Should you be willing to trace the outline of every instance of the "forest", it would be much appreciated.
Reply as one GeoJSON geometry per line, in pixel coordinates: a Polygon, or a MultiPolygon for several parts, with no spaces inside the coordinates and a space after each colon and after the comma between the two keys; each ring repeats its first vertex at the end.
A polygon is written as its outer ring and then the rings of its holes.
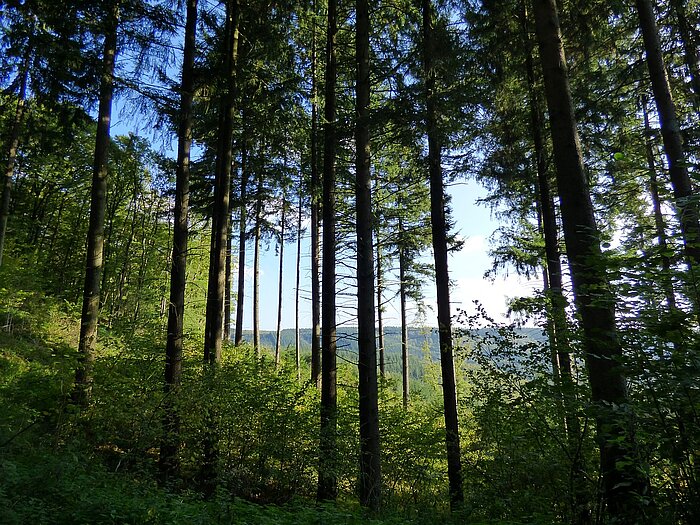
{"type": "Polygon", "coordinates": [[[700,523],[700,35],[700,0],[1,0],[0,5],[0,156],[4,170],[0,208],[0,524],[310,524],[675,525],[700,523]],[[492,279],[515,274],[538,282],[534,293],[509,299],[507,323],[482,306],[464,310],[455,300],[454,259],[469,232],[451,188],[467,182],[481,186],[497,228],[488,245],[492,279]],[[261,285],[261,258],[279,263],[276,290],[261,285]],[[263,330],[261,317],[274,312],[277,330],[263,330]],[[283,326],[282,308],[295,314],[295,327],[283,326]],[[302,322],[301,305],[309,305],[310,323],[302,322]],[[246,276],[252,276],[252,298],[245,293],[246,276]]]}

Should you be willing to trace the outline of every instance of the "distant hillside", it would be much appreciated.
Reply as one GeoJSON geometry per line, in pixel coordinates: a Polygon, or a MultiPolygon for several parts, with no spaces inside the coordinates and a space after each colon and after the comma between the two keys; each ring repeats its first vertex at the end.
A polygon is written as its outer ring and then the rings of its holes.
{"type": "MultiPolygon", "coordinates": [[[[439,342],[437,328],[409,328],[409,354],[419,356],[428,350],[433,359],[439,359],[439,342]]],[[[338,346],[340,352],[357,353],[357,327],[338,327],[338,346]]],[[[384,327],[385,350],[388,359],[394,357],[388,355],[394,353],[401,354],[401,327],[384,327]]],[[[527,339],[538,341],[545,340],[541,328],[522,328],[518,331],[527,339]]],[[[284,329],[281,334],[282,349],[288,348],[293,349],[295,345],[295,331],[291,329],[284,329]]],[[[300,329],[300,336],[301,349],[304,354],[310,352],[311,344],[311,329],[300,329]]],[[[266,347],[271,348],[275,347],[276,332],[272,331],[261,331],[261,344],[266,347]]],[[[244,339],[252,342],[252,331],[244,331],[244,339]]],[[[487,329],[480,329],[476,331],[476,335],[483,335],[487,329]]]]}

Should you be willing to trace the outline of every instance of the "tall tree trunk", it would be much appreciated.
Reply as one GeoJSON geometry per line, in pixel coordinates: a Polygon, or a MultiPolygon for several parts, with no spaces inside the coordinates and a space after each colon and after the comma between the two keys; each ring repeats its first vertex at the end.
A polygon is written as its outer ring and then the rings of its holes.
{"type": "Polygon", "coordinates": [[[248,179],[247,164],[247,149],[245,141],[243,140],[241,154],[241,177],[239,217],[239,241],[238,264],[236,307],[236,319],[234,343],[237,346],[241,344],[243,339],[243,329],[244,307],[246,254],[247,220],[247,183],[248,179]]]}
{"type": "Polygon", "coordinates": [[[675,15],[677,22],[677,26],[681,39],[684,54],[683,59],[688,71],[690,79],[690,85],[694,96],[693,102],[696,112],[700,110],[700,65],[698,55],[698,50],[696,36],[698,33],[698,29],[693,30],[692,24],[688,21],[686,9],[686,0],[670,0],[670,5],[675,15]]]}
{"type": "Polygon", "coordinates": [[[522,26],[526,47],[525,59],[532,137],[533,141],[537,176],[536,188],[544,240],[546,261],[545,270],[545,291],[548,301],[548,319],[552,352],[553,375],[560,389],[560,399],[564,414],[564,421],[569,455],[571,462],[571,505],[574,524],[582,525],[590,522],[590,513],[587,507],[585,488],[585,473],[580,451],[581,430],[575,407],[576,392],[572,369],[570,337],[566,309],[568,302],[563,291],[563,276],[559,246],[559,231],[546,163],[546,152],[543,135],[543,119],[540,108],[540,100],[535,83],[535,72],[533,56],[533,44],[529,35],[527,3],[523,0],[522,26]]]}
{"type": "Polygon", "coordinates": [[[262,177],[258,173],[257,178],[255,213],[254,240],[254,262],[253,291],[253,338],[254,350],[257,356],[261,357],[260,334],[260,290],[259,286],[260,278],[260,257],[262,210],[262,177]]]}
{"type": "Polygon", "coordinates": [[[188,232],[190,157],[193,121],[194,61],[196,46],[197,0],[188,0],[185,29],[178,136],[178,149],[172,255],[165,364],[163,434],[160,445],[159,466],[162,482],[166,483],[179,474],[178,451],[180,447],[180,418],[175,404],[181,381],[183,349],[183,323],[185,299],[188,232]]]}
{"type": "Polygon", "coordinates": [[[322,302],[321,391],[319,459],[319,466],[317,499],[321,501],[328,500],[336,500],[338,491],[336,469],[337,463],[337,381],[336,358],[337,343],[336,328],[336,287],[335,259],[336,240],[335,179],[337,140],[336,131],[336,95],[335,91],[337,82],[336,44],[337,32],[337,0],[328,0],[327,11],[327,30],[325,84],[323,173],[322,185],[323,193],[322,219],[323,223],[322,302]]]}
{"type": "Polygon", "coordinates": [[[379,354],[379,366],[381,378],[384,378],[386,374],[385,363],[385,343],[383,321],[383,281],[382,254],[379,239],[379,231],[377,227],[377,245],[376,249],[377,255],[377,260],[376,264],[377,270],[377,286],[376,290],[377,298],[377,322],[379,354]]]}
{"type": "Polygon", "coordinates": [[[428,141],[428,160],[430,184],[431,218],[432,239],[436,277],[437,309],[443,393],[450,503],[453,510],[461,506],[464,500],[462,481],[462,475],[456,389],[451,322],[448,262],[446,208],[441,159],[440,131],[437,126],[438,117],[436,105],[436,79],[433,59],[436,55],[433,39],[433,8],[431,0],[422,0],[423,63],[425,90],[425,113],[428,141]]]}
{"type": "Polygon", "coordinates": [[[370,102],[370,50],[369,37],[370,25],[368,0],[356,0],[356,117],[355,130],[356,152],[356,182],[355,186],[356,200],[358,340],[360,447],[360,503],[375,511],[379,509],[381,501],[380,431],[379,425],[374,290],[374,258],[371,195],[369,106],[370,102]]]}
{"type": "Polygon", "coordinates": [[[300,297],[301,275],[301,255],[302,233],[303,207],[302,208],[303,198],[303,172],[300,171],[299,183],[298,202],[297,234],[296,268],[295,305],[295,367],[297,376],[297,380],[301,380],[300,345],[300,297]]]}
{"type": "Polygon", "coordinates": [[[700,295],[698,288],[700,277],[700,216],[697,202],[694,196],[694,190],[688,172],[683,146],[683,140],[660,43],[653,6],[651,0],[635,0],[646,53],[646,59],[659,118],[665,153],[668,161],[670,179],[673,189],[679,220],[684,241],[685,253],[691,273],[691,298],[697,312],[700,316],[700,295]]]}
{"type": "Polygon", "coordinates": [[[229,204],[231,183],[233,123],[235,116],[235,106],[236,74],[238,47],[238,38],[240,11],[239,0],[229,0],[226,5],[226,54],[224,58],[224,69],[227,83],[221,102],[219,118],[219,138],[217,155],[214,200],[214,226],[212,230],[212,251],[210,257],[210,270],[207,295],[204,356],[205,360],[212,364],[218,363],[221,358],[226,272],[226,250],[228,241],[229,204]]]}
{"type": "Polygon", "coordinates": [[[647,103],[646,97],[642,97],[641,101],[645,131],[645,148],[649,173],[649,190],[652,202],[658,246],[661,256],[661,262],[663,274],[661,284],[663,288],[668,308],[672,310],[676,310],[676,300],[671,275],[671,260],[668,254],[668,247],[665,222],[662,211],[656,167],[654,156],[652,140],[652,131],[649,120],[646,103],[647,103]]]}
{"type": "Polygon", "coordinates": [[[86,266],[78,353],[79,361],[76,370],[73,400],[80,405],[86,405],[90,397],[92,382],[92,372],[97,335],[100,300],[101,275],[103,264],[104,230],[106,203],[111,114],[114,85],[114,74],[119,16],[119,1],[114,1],[109,12],[103,50],[97,128],[92,182],[90,216],[88,229],[86,266]]]}
{"type": "MultiPolygon", "coordinates": [[[[319,220],[320,210],[319,199],[321,191],[321,186],[318,167],[318,106],[316,70],[317,64],[316,31],[316,25],[314,22],[312,36],[312,60],[311,67],[312,81],[311,104],[312,115],[310,144],[311,164],[311,202],[310,211],[311,233],[311,300],[312,318],[311,341],[311,381],[320,389],[321,369],[321,293],[319,280],[320,274],[320,235],[319,220]]],[[[313,4],[314,20],[316,15],[316,0],[313,4]]]]}
{"type": "Polygon", "coordinates": [[[408,341],[407,308],[406,277],[406,269],[407,263],[405,251],[403,244],[404,233],[402,220],[399,217],[398,232],[400,241],[399,248],[399,285],[401,328],[401,344],[402,366],[402,398],[404,410],[408,408],[410,391],[409,388],[409,372],[410,368],[409,364],[408,341]]]}
{"type": "MultiPolygon", "coordinates": [[[[226,51],[223,67],[226,77],[226,88],[221,101],[219,120],[219,137],[216,168],[212,237],[206,309],[204,359],[210,365],[205,380],[213,381],[217,366],[221,359],[223,324],[226,251],[228,232],[230,188],[231,184],[233,124],[235,113],[234,100],[236,85],[236,79],[240,9],[239,0],[227,0],[226,7],[225,37],[226,51]]],[[[207,405],[204,412],[203,460],[201,470],[202,489],[206,497],[211,498],[216,491],[218,454],[218,435],[216,407],[207,405]]]]}
{"type": "MultiPolygon", "coordinates": [[[[233,226],[233,217],[229,208],[229,215],[227,221],[227,231],[226,236],[227,240],[226,247],[225,270],[225,293],[224,304],[223,327],[223,341],[230,341],[231,321],[231,298],[232,270],[232,248],[233,226]]],[[[229,197],[229,204],[231,201],[231,194],[229,197]]]]}
{"type": "Polygon", "coordinates": [[[3,182],[2,199],[0,202],[0,267],[2,264],[11,197],[12,183],[17,152],[19,145],[20,135],[25,109],[26,94],[29,71],[29,64],[32,51],[31,46],[28,46],[23,62],[21,72],[20,87],[14,117],[10,134],[5,175],[3,182]]]}
{"type": "Polygon", "coordinates": [[[598,438],[601,448],[602,502],[612,520],[621,523],[636,523],[643,518],[644,512],[638,497],[646,494],[648,483],[643,477],[634,437],[634,423],[629,414],[629,401],[625,382],[619,362],[622,352],[615,325],[614,298],[609,287],[596,224],[583,164],[556,5],[554,0],[533,0],[537,36],[545,84],[545,90],[549,114],[564,233],[577,308],[581,318],[589,379],[597,420],[598,438]]]}
{"type": "Polygon", "coordinates": [[[279,366],[281,357],[281,337],[282,315],[283,287],[283,274],[284,252],[285,237],[286,205],[286,196],[283,191],[282,200],[281,229],[280,233],[279,250],[278,292],[277,324],[276,331],[275,362],[276,366],[279,366]]]}

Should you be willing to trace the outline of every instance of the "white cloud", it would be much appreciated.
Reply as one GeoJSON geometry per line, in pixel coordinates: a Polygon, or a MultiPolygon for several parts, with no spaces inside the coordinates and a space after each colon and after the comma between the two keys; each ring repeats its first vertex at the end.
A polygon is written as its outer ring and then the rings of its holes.
{"type": "Polygon", "coordinates": [[[461,255],[466,255],[478,253],[478,254],[487,253],[487,245],[486,240],[483,236],[477,235],[465,237],[458,236],[459,240],[463,241],[462,249],[458,252],[460,256],[461,255]]]}
{"type": "Polygon", "coordinates": [[[476,310],[473,300],[477,300],[485,309],[487,314],[495,320],[501,322],[506,321],[507,304],[508,300],[518,297],[531,296],[537,289],[541,289],[542,285],[541,281],[535,279],[530,280],[514,275],[503,278],[498,278],[493,281],[476,277],[466,277],[456,279],[451,298],[453,314],[459,309],[464,310],[472,315],[476,310]]]}

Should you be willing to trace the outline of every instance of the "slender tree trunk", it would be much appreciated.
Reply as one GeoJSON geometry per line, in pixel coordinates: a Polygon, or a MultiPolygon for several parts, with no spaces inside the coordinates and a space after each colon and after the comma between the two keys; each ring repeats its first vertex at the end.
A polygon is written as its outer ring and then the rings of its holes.
{"type": "Polygon", "coordinates": [[[336,500],[338,491],[336,469],[337,461],[337,381],[336,358],[337,341],[336,336],[336,295],[335,251],[336,247],[335,186],[336,152],[337,148],[336,124],[336,96],[335,92],[337,81],[336,44],[337,30],[337,0],[328,0],[327,11],[327,28],[324,119],[323,196],[322,216],[323,224],[322,308],[321,389],[319,465],[317,500],[336,500]]]}
{"type": "Polygon", "coordinates": [[[543,136],[543,125],[539,98],[536,90],[534,65],[527,21],[528,14],[523,1],[523,32],[526,39],[526,65],[531,127],[536,166],[538,203],[541,214],[543,235],[545,242],[545,249],[548,292],[551,308],[550,316],[552,320],[554,337],[554,346],[557,352],[556,367],[561,380],[562,375],[571,378],[571,367],[569,338],[566,315],[567,302],[563,292],[562,269],[559,248],[559,229],[557,223],[553,198],[550,189],[550,182],[546,165],[546,153],[543,136]]]}
{"type": "Polygon", "coordinates": [[[54,254],[55,245],[60,232],[60,227],[62,222],[63,212],[68,195],[67,193],[62,193],[58,211],[56,219],[53,225],[53,231],[50,237],[48,249],[48,254],[54,254]]]}
{"type": "Polygon", "coordinates": [[[210,270],[207,296],[204,355],[205,360],[212,364],[219,363],[221,356],[223,333],[223,322],[226,274],[226,250],[228,239],[229,205],[231,181],[233,124],[235,116],[234,100],[236,85],[236,74],[240,9],[239,0],[228,0],[226,7],[226,55],[224,59],[224,69],[227,79],[226,89],[221,102],[219,121],[219,137],[216,170],[214,218],[214,227],[212,231],[212,251],[210,257],[210,270]]]}
{"type": "MultiPolygon", "coordinates": [[[[225,271],[228,230],[230,189],[231,185],[233,123],[235,115],[234,99],[236,86],[236,79],[240,10],[239,0],[228,0],[226,4],[226,14],[225,33],[226,53],[223,66],[226,76],[226,88],[221,101],[219,120],[219,137],[216,166],[212,236],[206,310],[204,358],[209,365],[204,380],[213,382],[217,366],[221,361],[225,288],[226,278],[225,271]]],[[[218,432],[216,412],[217,408],[213,405],[206,405],[204,412],[203,460],[201,470],[201,480],[205,497],[211,498],[216,491],[218,454],[218,432]]]]}
{"type": "Polygon", "coordinates": [[[356,187],[357,277],[358,323],[359,414],[360,424],[360,503],[375,511],[379,509],[381,501],[381,474],[376,345],[375,325],[373,228],[371,198],[370,147],[369,105],[370,101],[370,79],[369,8],[367,0],[356,0],[356,125],[355,130],[356,152],[356,187]]]}
{"type": "Polygon", "coordinates": [[[262,177],[258,174],[256,193],[254,241],[254,262],[253,297],[253,341],[255,353],[259,357],[261,356],[260,333],[260,291],[259,287],[260,277],[260,257],[262,210],[262,177]]]}
{"type": "Polygon", "coordinates": [[[697,27],[694,34],[691,23],[687,20],[686,5],[686,0],[670,0],[670,5],[675,15],[677,22],[677,26],[681,39],[684,54],[683,59],[688,71],[690,79],[690,85],[694,96],[693,102],[696,112],[700,110],[700,68],[696,35],[699,33],[697,27]]]}
{"type": "MultiPolygon", "coordinates": [[[[233,226],[233,217],[229,209],[229,215],[227,219],[227,231],[226,235],[227,239],[226,248],[225,271],[225,293],[224,304],[223,327],[223,341],[230,341],[231,323],[231,298],[232,270],[232,248],[233,226]]],[[[229,204],[231,201],[231,196],[229,196],[229,204]]]]}
{"type": "Polygon", "coordinates": [[[568,302],[563,291],[563,275],[559,247],[559,231],[546,163],[546,152],[543,135],[543,121],[538,93],[535,83],[535,74],[532,45],[527,21],[528,17],[526,2],[523,1],[522,21],[523,25],[523,35],[526,40],[526,62],[528,93],[532,134],[537,172],[537,191],[546,256],[545,279],[545,290],[548,300],[548,319],[552,350],[553,375],[560,389],[560,398],[564,414],[564,421],[569,455],[571,462],[571,505],[574,524],[582,525],[590,522],[590,512],[587,507],[585,484],[586,475],[580,452],[581,428],[575,409],[575,401],[576,392],[572,369],[570,337],[566,312],[568,302]]]}
{"type": "MultiPolygon", "coordinates": [[[[408,408],[410,392],[409,381],[409,372],[410,368],[409,363],[408,340],[407,309],[406,276],[406,271],[407,263],[405,249],[402,242],[399,246],[399,285],[401,328],[401,344],[402,366],[402,397],[404,410],[408,408]]],[[[399,217],[398,233],[400,241],[403,241],[404,232],[402,219],[399,217]]]]}
{"type": "Polygon", "coordinates": [[[295,364],[297,380],[301,380],[300,345],[300,297],[301,275],[301,246],[302,242],[303,198],[303,173],[300,172],[299,184],[298,203],[297,232],[296,270],[296,275],[295,298],[296,302],[295,311],[295,364]]]}
{"type": "Polygon", "coordinates": [[[237,290],[236,303],[236,321],[234,342],[236,346],[241,345],[243,338],[243,329],[245,286],[246,248],[247,226],[247,183],[248,179],[247,164],[247,148],[244,140],[241,155],[241,179],[239,217],[239,241],[238,264],[237,290]]]}
{"type": "Polygon", "coordinates": [[[190,157],[193,121],[194,61],[196,46],[197,0],[188,0],[184,40],[184,48],[180,97],[181,95],[178,135],[178,149],[172,255],[165,364],[163,431],[160,447],[159,462],[161,480],[164,484],[179,474],[178,451],[180,447],[180,418],[175,403],[181,383],[183,348],[183,323],[185,299],[188,234],[190,157]]]}
{"type": "Polygon", "coordinates": [[[131,253],[131,247],[136,234],[137,222],[137,218],[136,211],[138,206],[135,197],[132,203],[132,219],[130,223],[130,229],[128,233],[127,240],[124,246],[122,259],[122,263],[117,291],[117,300],[113,302],[114,311],[110,311],[110,321],[114,318],[118,318],[125,300],[125,291],[129,276],[130,264],[129,254],[131,253]]]}
{"type": "Polygon", "coordinates": [[[281,357],[281,336],[282,314],[283,288],[283,269],[285,232],[286,210],[286,196],[283,192],[282,201],[281,228],[279,246],[279,261],[278,284],[278,297],[277,320],[275,356],[275,362],[276,366],[279,366],[281,357]]]}
{"type": "Polygon", "coordinates": [[[691,297],[697,313],[700,315],[700,296],[698,289],[700,254],[700,227],[698,205],[694,195],[694,190],[688,172],[686,159],[683,148],[683,140],[660,43],[653,6],[651,0],[635,0],[646,53],[646,59],[659,118],[665,153],[668,161],[669,173],[684,241],[685,253],[691,273],[691,297]]]}
{"type": "MultiPolygon", "coordinates": [[[[110,292],[114,292],[108,287],[111,274],[115,272],[110,267],[116,264],[116,260],[112,262],[112,249],[114,230],[114,224],[116,217],[117,210],[123,203],[123,194],[114,195],[115,191],[106,203],[105,220],[105,225],[106,223],[103,259],[103,265],[100,288],[102,290],[101,299],[100,310],[103,310],[108,303],[110,292]]],[[[111,325],[112,319],[110,318],[107,323],[111,325]]]]}
{"type": "Polygon", "coordinates": [[[87,253],[79,344],[79,361],[76,369],[73,401],[80,405],[87,405],[91,392],[93,367],[99,315],[101,274],[103,265],[104,229],[106,203],[111,114],[114,85],[114,74],[117,40],[117,32],[119,16],[119,1],[114,1],[111,7],[105,36],[102,60],[102,73],[100,87],[98,117],[92,182],[90,215],[87,244],[87,253]]]}
{"type": "Polygon", "coordinates": [[[385,345],[383,321],[383,281],[382,254],[379,239],[379,232],[377,228],[377,246],[376,250],[377,254],[377,261],[376,265],[377,269],[377,286],[376,290],[377,298],[377,322],[379,354],[379,366],[381,377],[384,378],[386,374],[385,365],[385,345]]]}
{"type": "Polygon", "coordinates": [[[152,228],[146,229],[146,221],[149,217],[145,214],[143,219],[142,226],[141,259],[139,267],[136,290],[136,303],[130,328],[132,335],[140,324],[140,310],[146,279],[147,271],[151,255],[154,251],[155,241],[158,237],[158,232],[160,225],[159,217],[160,215],[160,201],[153,199],[149,202],[144,201],[144,209],[152,213],[152,228]]]}
{"type": "MultiPolygon", "coordinates": [[[[321,191],[321,187],[318,166],[318,103],[316,70],[317,64],[316,31],[316,25],[314,22],[312,36],[312,84],[311,103],[312,115],[310,144],[311,164],[311,202],[310,211],[311,233],[311,296],[312,318],[311,343],[311,381],[320,389],[321,369],[321,293],[319,281],[320,273],[320,235],[319,220],[320,210],[319,199],[321,191]]],[[[314,19],[316,14],[316,1],[314,0],[313,5],[314,19]]]]}
{"type": "Polygon", "coordinates": [[[422,0],[423,63],[425,90],[426,119],[428,142],[428,158],[430,186],[432,240],[436,277],[438,330],[439,334],[443,393],[450,503],[453,510],[461,506],[464,500],[463,492],[455,374],[451,322],[447,240],[447,227],[445,198],[441,159],[441,144],[437,125],[438,117],[436,105],[436,80],[433,59],[436,55],[433,39],[433,8],[431,0],[422,0]]]}
{"type": "Polygon", "coordinates": [[[652,201],[658,246],[661,256],[661,262],[663,274],[661,284],[664,290],[668,307],[672,310],[676,310],[676,300],[671,275],[671,260],[668,254],[668,247],[665,222],[662,211],[659,193],[659,186],[653,149],[652,138],[653,133],[651,129],[646,104],[646,97],[643,97],[641,102],[645,129],[645,147],[650,180],[649,181],[649,190],[652,201]]]}
{"type": "Polygon", "coordinates": [[[29,64],[32,50],[30,46],[25,55],[22,67],[19,93],[10,135],[5,174],[3,181],[2,199],[0,202],[0,267],[2,264],[11,197],[12,183],[17,152],[19,146],[20,134],[24,117],[27,85],[29,72],[29,64]]]}
{"type": "Polygon", "coordinates": [[[546,97],[549,113],[565,241],[571,269],[572,283],[583,330],[587,366],[598,426],[598,439],[601,445],[602,501],[612,520],[621,523],[636,523],[643,519],[644,512],[638,497],[647,494],[648,482],[642,475],[633,431],[634,423],[629,414],[629,402],[625,381],[619,362],[622,352],[615,325],[614,298],[609,287],[581,153],[555,0],[533,0],[537,37],[544,76],[546,97]]]}
{"type": "MultiPolygon", "coordinates": [[[[408,341],[407,306],[406,277],[406,271],[407,263],[404,245],[399,245],[399,286],[401,326],[402,375],[402,381],[403,403],[404,409],[408,408],[410,393],[409,376],[410,366],[409,362],[408,341]]],[[[399,218],[399,237],[402,241],[404,233],[402,220],[399,218]]]]}

